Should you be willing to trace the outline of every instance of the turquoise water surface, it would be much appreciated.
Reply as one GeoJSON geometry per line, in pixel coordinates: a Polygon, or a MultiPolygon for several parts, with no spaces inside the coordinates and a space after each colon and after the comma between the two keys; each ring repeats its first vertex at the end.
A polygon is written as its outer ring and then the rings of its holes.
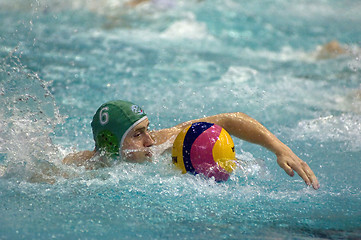
{"type": "Polygon", "coordinates": [[[361,2],[352,0],[295,1],[177,0],[154,0],[131,7],[123,0],[26,0],[0,0],[0,239],[361,239],[361,187],[359,178],[361,171],[361,2]],[[306,186],[299,176],[291,178],[277,165],[275,156],[265,149],[234,138],[237,156],[243,163],[226,182],[221,183],[188,174],[183,175],[172,165],[170,154],[156,155],[151,163],[137,164],[123,162],[111,168],[89,171],[60,163],[68,153],[94,148],[90,124],[93,114],[102,103],[113,99],[123,99],[136,102],[148,113],[152,129],[166,128],[187,120],[224,112],[242,111],[260,121],[312,167],[322,187],[316,191],[306,186]],[[344,50],[343,54],[318,58],[321,46],[336,39],[344,50]]]}

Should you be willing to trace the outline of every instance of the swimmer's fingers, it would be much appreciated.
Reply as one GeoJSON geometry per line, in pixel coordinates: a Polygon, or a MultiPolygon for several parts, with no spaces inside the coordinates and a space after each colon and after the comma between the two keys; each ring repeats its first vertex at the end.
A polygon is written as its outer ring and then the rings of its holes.
{"type": "Polygon", "coordinates": [[[317,179],[315,175],[311,169],[305,161],[300,160],[294,168],[293,168],[298,174],[305,182],[305,183],[310,186],[311,184],[313,188],[317,190],[319,188],[319,184],[317,179]]]}
{"type": "Polygon", "coordinates": [[[294,176],[294,172],[292,168],[285,162],[286,163],[280,164],[279,164],[282,169],[284,169],[284,170],[288,175],[292,177],[294,176]]]}
{"type": "Polygon", "coordinates": [[[305,171],[308,178],[309,180],[310,178],[312,186],[315,190],[319,189],[320,185],[317,178],[309,166],[306,163],[307,167],[306,171],[305,171]]]}
{"type": "Polygon", "coordinates": [[[278,157],[278,162],[281,167],[285,170],[288,175],[293,176],[294,176],[294,171],[296,171],[300,177],[304,180],[306,184],[310,186],[310,185],[314,186],[312,187],[317,190],[319,187],[319,183],[315,175],[311,169],[306,162],[303,161],[295,155],[293,157],[289,156],[282,156],[278,157]]]}

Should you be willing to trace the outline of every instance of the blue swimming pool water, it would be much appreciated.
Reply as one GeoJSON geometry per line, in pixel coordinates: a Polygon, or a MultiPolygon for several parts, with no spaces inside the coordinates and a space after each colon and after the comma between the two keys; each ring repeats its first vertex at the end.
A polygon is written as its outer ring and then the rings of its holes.
{"type": "Polygon", "coordinates": [[[0,6],[0,163],[4,168],[0,169],[0,239],[284,239],[361,239],[361,200],[359,175],[361,171],[361,52],[360,1],[285,1],[216,1],[152,1],[133,8],[123,6],[125,1],[103,0],[41,1],[1,0],[0,6]],[[182,175],[171,165],[170,154],[156,156],[153,163],[139,164],[122,163],[112,168],[90,171],[61,165],[61,159],[70,152],[93,148],[90,121],[97,107],[105,101],[121,98],[136,102],[146,110],[151,121],[151,130],[169,127],[186,120],[224,112],[242,111],[259,120],[310,165],[320,182],[321,188],[316,191],[307,187],[298,176],[291,178],[279,168],[273,155],[260,147],[234,139],[238,158],[244,160],[243,168],[238,168],[227,182],[219,183],[198,176],[182,175]],[[347,54],[323,60],[316,60],[317,48],[335,38],[347,50],[347,54]],[[52,165],[70,177],[64,178],[57,172],[50,172],[55,184],[34,183],[34,175],[52,165]]]}

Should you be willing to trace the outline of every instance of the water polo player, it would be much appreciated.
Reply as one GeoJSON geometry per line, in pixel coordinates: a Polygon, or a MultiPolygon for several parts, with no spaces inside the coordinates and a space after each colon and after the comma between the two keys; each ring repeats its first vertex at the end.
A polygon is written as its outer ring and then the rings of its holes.
{"type": "Polygon", "coordinates": [[[312,185],[314,189],[318,189],[319,185],[318,181],[314,173],[306,163],[294,154],[292,150],[284,144],[274,135],[256,120],[241,112],[229,113],[224,113],[185,122],[170,128],[148,131],[149,121],[145,113],[138,105],[125,101],[119,100],[108,102],[99,107],[95,114],[91,125],[95,142],[95,149],[92,151],[84,151],[68,155],[62,162],[66,164],[74,164],[78,166],[84,166],[90,169],[98,167],[105,167],[113,165],[114,159],[136,162],[150,161],[152,154],[151,147],[155,145],[162,147],[164,151],[171,148],[176,137],[184,128],[195,122],[205,122],[214,123],[222,127],[230,134],[236,137],[249,142],[260,145],[271,151],[276,155],[279,166],[285,170],[288,175],[293,176],[295,170],[307,185],[312,185]]]}

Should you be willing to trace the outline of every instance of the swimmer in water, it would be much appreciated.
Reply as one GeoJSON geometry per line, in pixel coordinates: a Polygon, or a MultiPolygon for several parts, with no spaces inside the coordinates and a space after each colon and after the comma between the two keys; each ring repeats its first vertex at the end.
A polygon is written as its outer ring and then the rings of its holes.
{"type": "Polygon", "coordinates": [[[123,159],[126,161],[139,163],[141,162],[150,161],[153,154],[152,147],[157,145],[163,151],[170,150],[176,137],[180,132],[185,127],[195,122],[208,122],[217,124],[224,128],[229,134],[246,141],[263,146],[275,154],[279,165],[289,176],[294,176],[295,170],[308,186],[312,185],[314,189],[319,189],[319,184],[315,175],[308,165],[302,160],[288,147],[256,120],[241,112],[229,113],[224,113],[198,119],[188,121],[169,128],[158,130],[149,131],[149,121],[145,112],[137,105],[126,101],[118,100],[105,103],[99,107],[94,116],[91,124],[96,148],[92,151],[86,151],[70,154],[63,159],[63,163],[69,165],[84,166],[88,169],[95,169],[101,167],[108,167],[112,166],[114,159],[123,159]]]}
{"type": "Polygon", "coordinates": [[[126,6],[135,7],[140,4],[147,2],[149,2],[149,0],[131,0],[125,3],[126,6]]]}
{"type": "Polygon", "coordinates": [[[317,50],[316,57],[317,60],[321,60],[335,58],[339,56],[347,54],[347,49],[341,45],[338,41],[334,40],[333,40],[322,46],[317,50]]]}

